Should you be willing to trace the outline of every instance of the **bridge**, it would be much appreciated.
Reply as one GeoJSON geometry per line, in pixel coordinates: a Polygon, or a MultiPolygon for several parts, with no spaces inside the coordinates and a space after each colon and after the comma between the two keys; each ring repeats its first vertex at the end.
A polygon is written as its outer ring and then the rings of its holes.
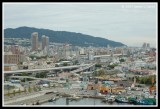
{"type": "Polygon", "coordinates": [[[83,68],[80,68],[72,71],[69,73],[75,73],[83,71],[90,68],[91,66],[92,68],[95,64],[96,63],[92,64],[83,68]]]}
{"type": "Polygon", "coordinates": [[[51,82],[57,82],[54,80],[50,80],[47,78],[39,78],[28,76],[10,76],[10,78],[20,78],[18,79],[23,78],[21,79],[26,78],[38,80],[43,80],[51,82]]]}
{"type": "MultiPolygon", "coordinates": [[[[95,55],[94,58],[107,57],[111,57],[111,55],[95,55]]],[[[113,54],[113,56],[121,56],[126,55],[128,54],[113,54]]]]}
{"type": "Polygon", "coordinates": [[[9,71],[4,71],[4,74],[9,74],[16,73],[20,73],[24,72],[28,73],[38,71],[44,71],[48,70],[46,71],[51,70],[59,70],[66,69],[79,68],[80,67],[94,65],[92,64],[84,64],[82,65],[77,65],[71,66],[59,67],[49,68],[41,69],[37,69],[23,70],[9,71]]]}
{"type": "MultiPolygon", "coordinates": [[[[58,82],[54,80],[50,80],[47,78],[39,78],[28,76],[10,76],[10,78],[20,78],[18,79],[23,78],[28,78],[38,80],[43,80],[51,82],[58,82]]],[[[89,64],[89,66],[85,67],[87,66],[71,71],[70,73],[75,73],[83,71],[89,68],[94,66],[95,64],[96,63],[92,64],[89,64]]],[[[88,64],[87,64],[87,65],[88,65],[88,64]]]]}

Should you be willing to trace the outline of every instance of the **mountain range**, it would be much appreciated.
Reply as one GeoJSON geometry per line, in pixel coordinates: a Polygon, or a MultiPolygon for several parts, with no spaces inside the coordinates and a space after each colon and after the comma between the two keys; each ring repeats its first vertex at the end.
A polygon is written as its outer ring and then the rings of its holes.
{"type": "Polygon", "coordinates": [[[51,42],[60,43],[64,43],[73,44],[71,45],[86,47],[90,46],[99,47],[107,47],[108,44],[113,47],[126,46],[126,45],[120,42],[113,41],[108,39],[93,36],[80,33],[73,32],[61,31],[57,31],[46,29],[41,29],[32,27],[28,27],[24,26],[22,27],[14,28],[10,28],[4,29],[4,38],[31,38],[31,34],[34,32],[38,32],[39,41],[41,41],[42,34],[43,35],[45,35],[49,37],[49,41],[51,42]]]}

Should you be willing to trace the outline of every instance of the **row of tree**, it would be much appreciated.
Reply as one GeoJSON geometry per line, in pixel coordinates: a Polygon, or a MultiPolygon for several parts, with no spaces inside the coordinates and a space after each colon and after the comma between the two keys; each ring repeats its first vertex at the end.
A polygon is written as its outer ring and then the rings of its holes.
{"type": "Polygon", "coordinates": [[[39,91],[37,90],[41,88],[39,87],[35,87],[34,85],[31,89],[30,85],[28,88],[24,88],[23,92],[22,89],[21,91],[19,87],[19,90],[16,92],[14,89],[13,92],[10,92],[9,89],[7,94],[9,97],[12,93],[15,97],[16,93],[17,93],[21,94],[22,92],[26,93],[27,92],[31,93],[33,91],[39,91]]]}
{"type": "Polygon", "coordinates": [[[102,76],[106,74],[106,71],[103,69],[99,69],[93,72],[93,76],[102,76]]]}
{"type": "Polygon", "coordinates": [[[151,76],[140,77],[136,77],[136,81],[141,84],[153,85],[156,81],[156,75],[149,75],[151,76]],[[154,83],[153,81],[154,78],[154,83]]]}
{"type": "MultiPolygon", "coordinates": [[[[47,77],[47,73],[46,72],[42,72],[40,73],[36,73],[35,77],[38,78],[46,78],[47,77]]],[[[25,72],[24,72],[20,75],[23,76],[29,76],[29,74],[25,72]]]]}
{"type": "MultiPolygon", "coordinates": [[[[153,85],[156,82],[156,75],[145,76],[145,77],[136,77],[136,82],[141,84],[153,85]],[[153,80],[153,79],[155,79],[153,80]],[[153,81],[154,81],[154,82],[153,81]]],[[[132,81],[134,81],[134,78],[132,78],[132,81]]]]}

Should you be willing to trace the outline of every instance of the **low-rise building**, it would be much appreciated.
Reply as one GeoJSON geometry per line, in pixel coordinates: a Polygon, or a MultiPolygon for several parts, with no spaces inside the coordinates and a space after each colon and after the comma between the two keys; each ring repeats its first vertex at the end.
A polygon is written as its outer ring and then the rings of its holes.
{"type": "Polygon", "coordinates": [[[4,71],[8,71],[17,70],[18,68],[19,67],[15,64],[4,64],[4,71]]]}

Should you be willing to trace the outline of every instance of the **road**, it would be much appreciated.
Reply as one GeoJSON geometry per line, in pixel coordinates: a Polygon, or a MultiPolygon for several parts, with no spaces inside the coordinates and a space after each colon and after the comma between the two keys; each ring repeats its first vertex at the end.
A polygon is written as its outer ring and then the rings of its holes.
{"type": "Polygon", "coordinates": [[[76,65],[72,66],[58,67],[49,68],[41,69],[35,69],[27,70],[23,70],[9,71],[4,71],[4,74],[8,74],[17,73],[26,72],[27,73],[35,71],[40,71],[53,70],[60,70],[58,69],[62,70],[60,69],[66,69],[77,68],[85,66],[89,66],[93,64],[84,64],[82,65],[76,65]]]}

